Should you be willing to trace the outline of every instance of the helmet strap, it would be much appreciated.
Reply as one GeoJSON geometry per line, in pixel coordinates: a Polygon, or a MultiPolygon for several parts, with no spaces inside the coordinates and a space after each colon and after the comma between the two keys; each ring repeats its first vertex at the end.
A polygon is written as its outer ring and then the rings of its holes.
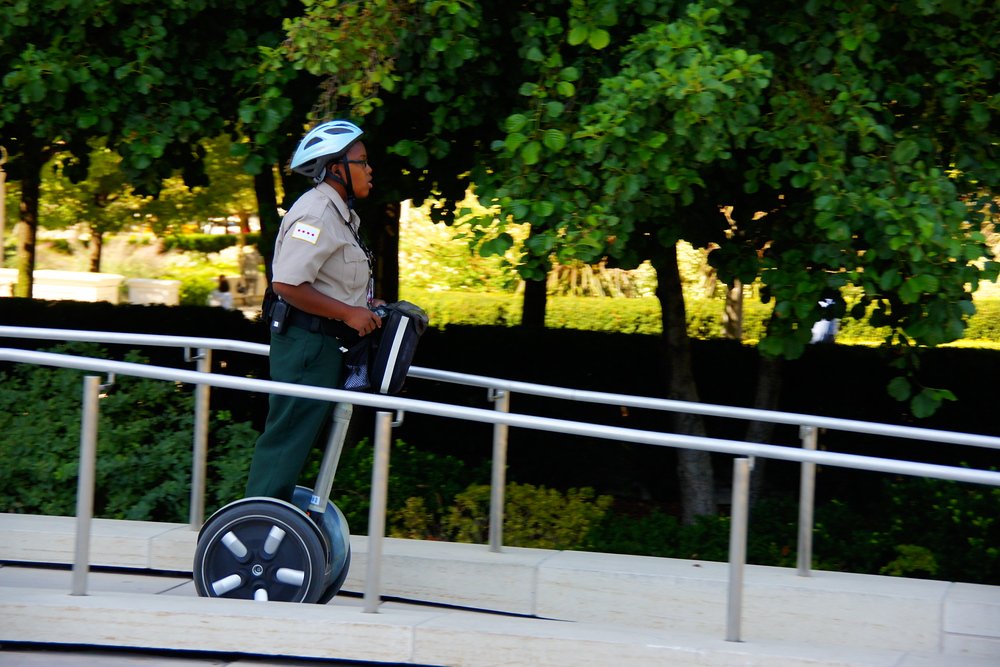
{"type": "Polygon", "coordinates": [[[351,174],[350,166],[346,152],[340,160],[344,167],[344,171],[346,178],[347,205],[350,211],[354,209],[355,196],[351,174]]]}
{"type": "Polygon", "coordinates": [[[344,187],[347,195],[346,202],[349,210],[353,210],[354,206],[355,198],[352,179],[349,166],[346,155],[339,161],[344,165],[344,169],[346,177],[346,181],[338,175],[328,168],[325,168],[323,176],[316,183],[323,182],[327,176],[344,187]]]}

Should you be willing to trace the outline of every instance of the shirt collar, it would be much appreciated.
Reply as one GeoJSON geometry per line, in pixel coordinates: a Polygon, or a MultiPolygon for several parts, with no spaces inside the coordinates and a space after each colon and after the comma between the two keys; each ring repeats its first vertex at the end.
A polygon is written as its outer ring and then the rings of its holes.
{"type": "Polygon", "coordinates": [[[329,184],[324,181],[316,185],[316,189],[326,196],[332,202],[344,221],[350,223],[352,220],[351,212],[346,203],[338,192],[329,184]]]}

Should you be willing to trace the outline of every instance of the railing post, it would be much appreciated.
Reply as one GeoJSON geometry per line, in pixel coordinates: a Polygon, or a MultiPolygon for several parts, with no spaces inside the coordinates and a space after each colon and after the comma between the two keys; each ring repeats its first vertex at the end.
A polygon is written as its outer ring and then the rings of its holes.
{"type": "MultiPolygon", "coordinates": [[[[191,530],[199,531],[204,519],[205,495],[207,471],[208,430],[210,398],[210,386],[206,384],[197,384],[195,388],[195,405],[192,462],[192,481],[190,501],[189,523],[191,530]]],[[[197,360],[197,371],[211,373],[211,349],[199,348],[195,358],[188,357],[188,361],[197,360]]]]}
{"type": "MultiPolygon", "coordinates": [[[[500,552],[503,544],[503,532],[505,493],[506,466],[508,439],[508,425],[495,423],[493,429],[493,443],[490,504],[489,543],[491,552],[500,552]]],[[[509,412],[509,404],[510,396],[508,391],[491,389],[489,393],[489,399],[494,402],[496,411],[505,413],[509,412]]]]}
{"type": "Polygon", "coordinates": [[[731,527],[729,557],[729,579],[726,634],[726,641],[740,642],[743,588],[747,543],[749,504],[749,481],[752,464],[750,458],[736,458],[734,462],[731,509],[731,527]]]}
{"type": "Polygon", "coordinates": [[[385,532],[388,478],[392,421],[392,413],[379,410],[376,414],[374,452],[368,528],[368,548],[363,611],[367,613],[377,613],[380,601],[382,552],[385,532]]]}
{"type": "Polygon", "coordinates": [[[83,391],[80,450],[76,510],[76,529],[75,550],[73,566],[71,595],[80,596],[86,595],[89,566],[89,554],[94,495],[96,462],[96,454],[99,408],[100,378],[96,376],[85,376],[83,384],[83,391]]]}
{"type": "MultiPolygon", "coordinates": [[[[802,462],[800,470],[800,488],[797,555],[797,575],[804,577],[810,576],[811,570],[814,508],[816,463],[802,462]]],[[[817,428],[810,426],[800,426],[800,435],[803,449],[813,451],[817,450],[817,428]]]]}

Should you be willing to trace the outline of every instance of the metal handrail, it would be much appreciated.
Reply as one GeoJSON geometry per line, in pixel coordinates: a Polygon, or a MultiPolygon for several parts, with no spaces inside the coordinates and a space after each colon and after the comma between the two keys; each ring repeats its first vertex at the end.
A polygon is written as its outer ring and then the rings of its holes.
{"type": "Polygon", "coordinates": [[[670,399],[573,389],[432,369],[412,367],[408,377],[490,388],[516,393],[576,401],[680,412],[710,416],[845,431],[986,448],[1000,449],[1000,437],[941,430],[787,412],[702,403],[670,399]]]}
{"type": "MultiPolygon", "coordinates": [[[[830,452],[821,452],[769,445],[645,431],[422,401],[248,378],[243,378],[124,362],[42,352],[0,348],[0,360],[87,370],[243,390],[257,391],[382,408],[377,414],[376,462],[373,466],[372,507],[379,506],[378,515],[370,518],[375,527],[383,526],[383,530],[369,530],[369,569],[365,584],[365,612],[376,612],[380,581],[380,557],[384,535],[384,499],[387,474],[391,410],[399,414],[404,410],[446,417],[662,446],[691,448],[750,457],[759,456],[899,474],[922,476],[1000,486],[1000,472],[978,470],[830,452]]],[[[734,460],[734,473],[733,524],[731,529],[726,641],[740,641],[743,575],[746,550],[749,462],[746,457],[734,460]]],[[[96,402],[84,391],[84,434],[88,433],[95,420],[96,402]]],[[[94,435],[81,438],[81,468],[92,465],[94,435]]],[[[80,564],[79,557],[74,566],[74,593],[85,590],[85,584],[79,584],[75,575],[85,576],[87,565],[80,564]]],[[[89,536],[90,516],[78,516],[78,546],[81,533],[89,536]]],[[[86,498],[93,495],[93,486],[78,493],[78,511],[86,512],[86,498]]],[[[86,377],[85,386],[96,386],[96,377],[86,377]]]]}
{"type": "MultiPolygon", "coordinates": [[[[408,377],[484,388],[493,390],[567,400],[695,414],[701,415],[852,432],[985,448],[1000,449],[1000,437],[814,415],[702,403],[670,399],[582,390],[414,366],[409,369],[408,377]]],[[[234,351],[267,356],[269,349],[266,344],[226,339],[181,336],[8,326],[0,325],[0,337],[93,342],[234,351]]]]}
{"type": "MultiPolygon", "coordinates": [[[[98,371],[194,384],[202,392],[196,403],[196,423],[200,413],[207,428],[207,389],[212,387],[261,392],[364,405],[400,413],[407,411],[494,424],[494,485],[503,484],[503,475],[497,475],[498,458],[505,457],[507,427],[511,426],[644,444],[700,450],[737,455],[734,467],[733,522],[730,541],[730,581],[726,640],[738,641],[746,535],[748,485],[744,483],[755,456],[800,462],[805,470],[813,470],[817,464],[1000,486],[1000,472],[990,471],[815,450],[815,437],[818,426],[928,440],[938,433],[954,444],[1000,448],[1000,438],[785,413],[566,389],[413,367],[410,376],[487,387],[498,409],[490,410],[270,381],[212,374],[210,361],[212,348],[265,355],[268,345],[220,339],[11,327],[0,326],[0,336],[185,347],[187,360],[198,359],[198,372],[93,358],[5,348],[0,348],[0,360],[98,371]],[[669,410],[683,410],[709,415],[799,424],[805,449],[634,429],[509,413],[509,395],[514,391],[566,399],[669,410]],[[192,358],[190,347],[198,345],[198,354],[192,358]]],[[[812,479],[803,474],[801,501],[800,516],[799,574],[807,574],[811,543],[812,479]]],[[[376,504],[376,486],[383,487],[388,463],[388,411],[378,412],[375,447],[384,453],[373,468],[373,508],[376,504]]],[[[380,577],[377,568],[366,580],[366,611],[374,611],[380,577]]],[[[499,550],[501,518],[491,506],[491,549],[499,550]]],[[[196,454],[193,466],[192,517],[198,478],[198,454],[199,434],[195,431],[196,454]]],[[[370,554],[380,554],[384,530],[370,533],[370,554]]],[[[503,507],[502,490],[490,494],[495,505],[503,507]]],[[[384,516],[373,516],[374,525],[384,525],[384,516]]],[[[81,468],[85,454],[81,437],[81,468]]]]}
{"type": "Polygon", "coordinates": [[[94,371],[240,390],[261,392],[336,402],[344,402],[398,412],[410,412],[582,436],[612,439],[623,442],[685,448],[741,456],[755,456],[880,472],[909,475],[1000,486],[1000,472],[834,452],[812,451],[781,446],[595,424],[554,418],[503,412],[402,397],[358,392],[267,380],[228,376],[127,362],[0,347],[0,360],[94,371]]]}
{"type": "MultiPolygon", "coordinates": [[[[508,411],[512,392],[557,399],[641,408],[798,426],[802,448],[816,450],[818,429],[836,430],[967,446],[1000,449],[1000,438],[990,436],[785,412],[690,402],[677,400],[572,389],[412,366],[407,377],[486,388],[497,411],[508,411]]],[[[69,340],[120,344],[183,347],[187,361],[198,360],[198,370],[211,371],[211,350],[223,350],[262,355],[268,355],[269,345],[236,340],[166,335],[0,326],[0,336],[54,340],[69,340]],[[191,355],[191,347],[197,347],[197,355],[191,355]]],[[[196,389],[196,407],[189,524],[196,530],[203,520],[206,471],[209,385],[199,384],[196,389]]],[[[497,423],[494,427],[490,509],[489,542],[492,552],[501,550],[507,443],[507,426],[497,423]]],[[[815,464],[803,462],[801,469],[797,555],[799,576],[809,576],[812,562],[812,531],[815,464]]]]}

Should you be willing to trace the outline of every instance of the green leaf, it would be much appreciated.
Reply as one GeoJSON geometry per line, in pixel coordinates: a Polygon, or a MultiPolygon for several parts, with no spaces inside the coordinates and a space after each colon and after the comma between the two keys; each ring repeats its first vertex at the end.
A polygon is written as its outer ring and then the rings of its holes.
{"type": "Polygon", "coordinates": [[[934,414],[940,406],[942,397],[937,390],[929,388],[925,388],[911,400],[910,405],[911,412],[918,418],[925,418],[934,414]]]}
{"type": "Polygon", "coordinates": [[[879,279],[879,286],[884,291],[888,291],[893,289],[900,284],[899,270],[893,267],[883,272],[879,279]]]}
{"type": "Polygon", "coordinates": [[[854,51],[860,46],[861,40],[861,36],[856,33],[850,33],[845,35],[841,39],[841,46],[847,51],[854,51]]]}
{"type": "Polygon", "coordinates": [[[538,85],[534,83],[530,82],[525,82],[521,84],[518,90],[519,94],[526,97],[533,97],[538,88],[538,85]]]}
{"type": "Polygon", "coordinates": [[[134,154],[131,160],[131,166],[140,171],[149,167],[152,163],[152,158],[146,154],[134,154]]]}
{"type": "Polygon", "coordinates": [[[910,163],[916,158],[919,153],[919,146],[915,141],[907,139],[898,143],[893,152],[893,161],[899,164],[906,164],[910,163]]]}
{"type": "Polygon", "coordinates": [[[537,141],[531,141],[526,143],[521,150],[521,158],[526,165],[534,165],[539,161],[541,152],[541,143],[537,141]]]}
{"type": "Polygon", "coordinates": [[[504,142],[504,146],[509,152],[514,153],[527,139],[526,135],[520,132],[515,132],[508,135],[504,142]]]}
{"type": "Polygon", "coordinates": [[[817,211],[828,211],[833,209],[836,199],[833,195],[821,195],[815,199],[814,206],[817,211]]]}
{"type": "Polygon", "coordinates": [[[565,109],[565,105],[561,102],[554,100],[546,103],[545,107],[546,109],[546,114],[548,118],[555,118],[561,116],[565,109]]]}
{"type": "Polygon", "coordinates": [[[411,165],[416,168],[419,169],[426,167],[429,159],[428,153],[425,147],[415,143],[409,157],[411,165]]]}
{"type": "Polygon", "coordinates": [[[571,83],[567,81],[561,81],[556,84],[556,89],[559,94],[565,97],[571,97],[575,94],[576,90],[575,86],[571,83]]]}
{"type": "Polygon", "coordinates": [[[259,155],[249,155],[244,163],[244,171],[251,174],[258,174],[265,168],[266,164],[264,158],[259,155]]]}
{"type": "Polygon", "coordinates": [[[565,67],[560,72],[560,76],[563,80],[570,81],[577,81],[580,77],[580,72],[578,68],[574,67],[565,67]]]}
{"type": "Polygon", "coordinates": [[[936,293],[940,287],[940,282],[935,276],[928,274],[923,274],[915,277],[918,287],[922,293],[929,294],[936,293]]]}
{"type": "Polygon", "coordinates": [[[83,112],[77,118],[77,126],[82,129],[92,127],[98,123],[99,118],[95,113],[89,112],[83,112]]]}
{"type": "Polygon", "coordinates": [[[610,43],[610,34],[605,30],[599,28],[595,28],[589,33],[588,40],[589,45],[596,50],[600,50],[606,48],[610,43]]]}
{"type": "Polygon", "coordinates": [[[402,140],[393,145],[392,152],[404,157],[409,156],[412,151],[415,144],[410,140],[402,140]]]}
{"type": "Polygon", "coordinates": [[[565,133],[559,129],[552,128],[545,130],[543,136],[543,142],[546,147],[554,152],[560,150],[565,147],[567,141],[565,133]]]}
{"type": "Polygon", "coordinates": [[[899,288],[899,296],[903,303],[909,304],[918,302],[920,292],[917,284],[913,278],[907,278],[899,288]]]}
{"type": "Polygon", "coordinates": [[[543,256],[548,254],[553,250],[555,239],[549,234],[533,234],[526,239],[524,243],[527,248],[536,256],[543,256]]]}
{"type": "Polygon", "coordinates": [[[573,46],[576,46],[581,44],[588,39],[590,31],[590,27],[582,23],[578,23],[572,27],[568,37],[568,43],[573,46]]]}
{"type": "Polygon", "coordinates": [[[771,357],[777,357],[781,356],[784,350],[784,346],[782,340],[777,336],[766,336],[760,340],[758,347],[759,351],[766,356],[771,357]]]}
{"type": "Polygon", "coordinates": [[[911,392],[911,386],[910,382],[907,378],[900,376],[892,379],[887,386],[887,390],[890,396],[896,400],[901,402],[909,399],[911,392]]]}
{"type": "Polygon", "coordinates": [[[539,219],[547,218],[553,214],[556,208],[555,204],[549,200],[542,200],[535,202],[532,206],[532,214],[534,218],[539,219]]]}
{"type": "Polygon", "coordinates": [[[512,114],[506,118],[504,127],[508,134],[522,131],[528,122],[528,117],[523,114],[512,114]]]}

